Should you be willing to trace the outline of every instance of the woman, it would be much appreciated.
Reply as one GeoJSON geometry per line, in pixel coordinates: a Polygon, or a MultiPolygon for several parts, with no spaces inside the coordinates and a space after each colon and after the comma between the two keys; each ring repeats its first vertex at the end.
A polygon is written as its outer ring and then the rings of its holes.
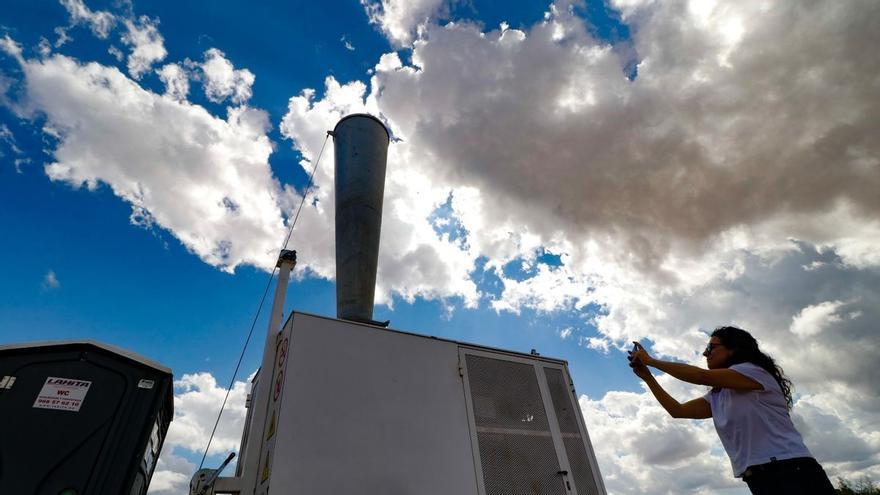
{"type": "Polygon", "coordinates": [[[734,476],[742,478],[754,495],[786,495],[835,494],[834,489],[821,466],[815,460],[792,423],[788,412],[792,406],[791,383],[771,357],[759,350],[757,342],[747,331],[734,327],[720,327],[714,331],[703,354],[706,358],[708,370],[684,364],[653,359],[638,342],[629,354],[630,364],[636,375],[643,379],[659,403],[675,418],[713,419],[718,434],[732,464],[734,476]],[[711,390],[703,397],[681,404],[669,395],[652,376],[649,365],[680,380],[695,384],[711,386],[711,390]]]}

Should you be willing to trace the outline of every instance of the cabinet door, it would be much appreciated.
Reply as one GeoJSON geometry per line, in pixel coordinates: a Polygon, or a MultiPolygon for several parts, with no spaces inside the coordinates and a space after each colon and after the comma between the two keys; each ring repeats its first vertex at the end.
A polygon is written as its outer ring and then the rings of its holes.
{"type": "Polygon", "coordinates": [[[475,446],[475,462],[479,488],[482,495],[571,495],[576,493],[569,471],[564,448],[549,391],[541,370],[534,360],[462,348],[460,356],[472,436],[475,446]]]}
{"type": "Polygon", "coordinates": [[[596,465],[592,450],[569,379],[562,366],[545,364],[541,365],[547,386],[567,460],[570,467],[570,475],[579,493],[585,495],[604,494],[604,487],[600,492],[597,481],[598,468],[596,465]]]}

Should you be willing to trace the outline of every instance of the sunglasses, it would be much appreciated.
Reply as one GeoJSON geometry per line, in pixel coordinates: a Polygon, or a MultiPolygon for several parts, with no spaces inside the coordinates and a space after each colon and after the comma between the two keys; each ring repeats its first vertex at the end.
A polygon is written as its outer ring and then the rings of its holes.
{"type": "Polygon", "coordinates": [[[710,354],[714,348],[723,346],[723,344],[718,344],[710,343],[706,346],[705,350],[705,354],[710,354]]]}

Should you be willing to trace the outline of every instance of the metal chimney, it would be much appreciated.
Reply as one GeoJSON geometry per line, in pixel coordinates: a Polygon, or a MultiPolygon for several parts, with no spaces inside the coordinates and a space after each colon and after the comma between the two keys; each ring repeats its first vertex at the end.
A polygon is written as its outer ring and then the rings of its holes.
{"type": "Polygon", "coordinates": [[[335,213],[337,318],[359,321],[372,321],[380,235],[389,132],[382,122],[375,117],[367,114],[352,114],[341,119],[332,132],[335,148],[335,184],[336,204],[335,213]]]}

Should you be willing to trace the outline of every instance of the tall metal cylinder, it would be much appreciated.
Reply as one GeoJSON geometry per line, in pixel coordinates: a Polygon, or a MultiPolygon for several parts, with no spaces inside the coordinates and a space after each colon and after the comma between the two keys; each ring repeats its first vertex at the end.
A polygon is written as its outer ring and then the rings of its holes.
{"type": "Polygon", "coordinates": [[[336,197],[335,220],[337,317],[342,319],[361,320],[372,320],[379,247],[389,132],[382,122],[375,117],[365,114],[353,114],[340,119],[333,132],[335,151],[335,193],[336,197]]]}

